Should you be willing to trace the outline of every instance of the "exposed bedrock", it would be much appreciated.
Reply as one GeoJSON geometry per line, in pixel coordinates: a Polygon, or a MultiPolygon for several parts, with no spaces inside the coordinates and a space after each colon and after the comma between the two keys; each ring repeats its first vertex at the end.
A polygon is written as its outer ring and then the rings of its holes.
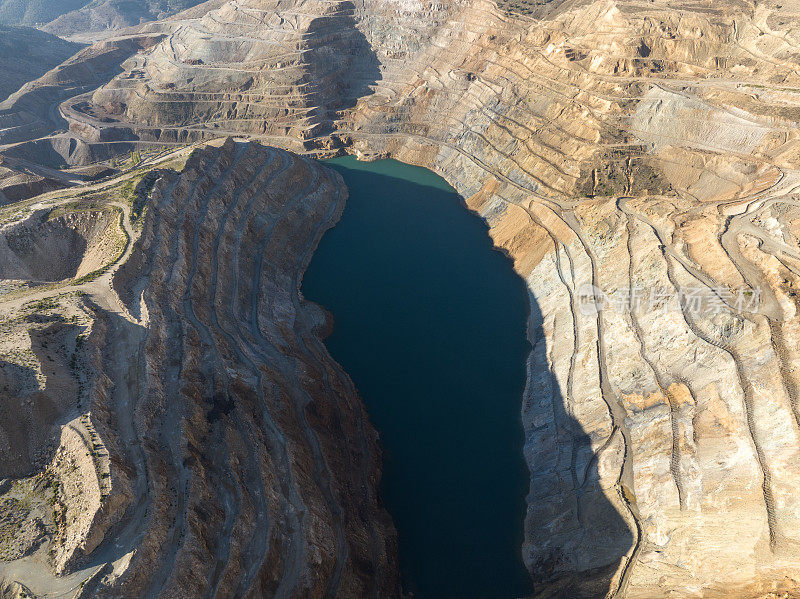
{"type": "Polygon", "coordinates": [[[0,104],[0,150],[3,154],[53,168],[60,168],[67,165],[79,165],[110,157],[113,153],[101,143],[92,145],[91,141],[107,142],[130,138],[123,136],[84,139],[80,134],[88,129],[88,124],[75,125],[75,133],[67,131],[72,127],[67,117],[75,110],[72,105],[80,100],[73,100],[107,82],[122,71],[122,63],[138,51],[155,43],[161,38],[156,35],[135,35],[96,44],[86,48],[40,77],[26,84],[0,104]]]}
{"type": "Polygon", "coordinates": [[[28,219],[0,229],[0,279],[12,279],[36,282],[57,281],[84,276],[103,266],[108,255],[119,249],[121,234],[118,222],[122,213],[117,210],[97,210],[61,213],[47,210],[34,212],[28,219]]]}
{"type": "MultiPolygon", "coordinates": [[[[298,291],[299,279],[324,231],[338,219],[347,193],[339,176],[313,162],[279,150],[228,142],[221,148],[195,152],[181,175],[163,177],[153,192],[142,231],[129,260],[115,275],[114,285],[132,313],[141,316],[145,329],[111,317],[102,360],[113,362],[122,336],[133,341],[133,385],[124,390],[111,388],[103,411],[119,412],[120,392],[128,403],[128,425],[113,422],[109,429],[112,462],[119,460],[118,476],[134,491],[120,524],[125,552],[136,549],[127,568],[107,589],[101,582],[85,596],[292,596],[397,597],[395,534],[390,519],[376,500],[380,456],[376,437],[350,380],[327,354],[315,331],[324,321],[317,309],[302,304],[298,291]],[[144,531],[142,536],[125,537],[127,528],[144,531]]],[[[112,373],[122,364],[110,364],[100,369],[119,384],[112,373]]]]}
{"type": "MultiPolygon", "coordinates": [[[[797,589],[800,558],[800,497],[795,491],[800,468],[800,321],[797,316],[800,267],[798,47],[800,16],[789,2],[691,2],[619,0],[547,3],[540,20],[508,16],[489,1],[366,0],[355,2],[219,0],[205,13],[144,26],[155,44],[136,53],[107,84],[79,90],[92,97],[61,105],[73,136],[89,147],[131,137],[159,143],[243,133],[283,146],[320,152],[351,151],[366,157],[388,155],[433,169],[445,177],[488,222],[497,245],[509,251],[542,316],[530,324],[529,380],[521,405],[531,477],[523,556],[542,595],[654,597],[755,597],[797,589]],[[617,300],[598,308],[590,284],[617,300]]],[[[131,502],[160,528],[134,557],[146,566],[123,574],[124,584],[180,584],[170,565],[194,555],[177,548],[156,559],[162,541],[184,537],[199,545],[230,530],[231,545],[216,553],[222,583],[248,571],[247,581],[300,580],[315,592],[337,582],[359,586],[369,568],[381,573],[385,551],[371,549],[361,568],[356,547],[377,547],[392,534],[358,538],[375,511],[341,531],[328,502],[351,473],[361,472],[325,444],[324,427],[312,417],[321,407],[304,374],[326,372],[332,389],[337,380],[324,361],[291,377],[282,370],[319,348],[304,331],[290,283],[283,280],[255,305],[247,300],[252,268],[270,269],[271,255],[235,272],[220,265],[245,260],[233,240],[261,237],[222,218],[215,200],[240,169],[231,170],[216,191],[205,172],[225,173],[233,148],[197,155],[188,174],[159,186],[141,244],[158,249],[135,254],[116,286],[134,314],[142,291],[153,323],[144,354],[152,377],[136,427],[162,431],[142,446],[153,480],[129,475],[134,497],[151,497],[163,515],[131,502]],[[292,512],[291,486],[262,495],[281,531],[297,530],[297,513],[316,514],[314,533],[269,536],[270,548],[303,547],[297,562],[263,561],[282,577],[253,573],[262,544],[241,532],[258,522],[258,495],[230,495],[241,515],[213,531],[191,517],[199,488],[211,488],[213,506],[226,503],[221,471],[227,467],[249,482],[268,467],[288,481],[279,467],[300,469],[319,494],[302,500],[306,512],[292,512]],[[283,461],[247,462],[235,434],[218,437],[204,415],[215,408],[207,393],[219,393],[222,414],[236,377],[257,382],[265,398],[240,395],[224,427],[251,426],[283,461]],[[339,538],[351,562],[322,551],[324,567],[307,566],[313,539],[339,538]],[[317,431],[319,446],[305,436],[283,449],[272,427],[254,419],[258,405],[279,430],[317,431]],[[218,247],[218,261],[192,263],[196,248],[218,247]],[[175,486],[189,489],[186,502],[162,502],[175,486]],[[173,196],[188,201],[187,222],[174,215],[173,196]],[[192,378],[169,384],[177,362],[192,378]],[[294,410],[309,395],[306,425],[294,410]],[[220,221],[224,244],[204,230],[220,221]],[[262,361],[271,367],[259,380],[253,372],[262,361]],[[182,426],[161,427],[151,413],[182,426]],[[202,476],[215,484],[181,486],[202,476]],[[223,305],[195,298],[213,292],[223,305]],[[180,390],[186,402],[164,402],[180,390]],[[207,456],[207,446],[227,448],[207,456]]],[[[351,460],[374,465],[374,438],[365,424],[366,447],[351,460]]],[[[0,113],[0,135],[17,136],[16,112],[0,113]]],[[[287,242],[312,236],[305,221],[283,229],[287,242]]],[[[337,403],[353,397],[344,382],[337,403]]]]}
{"type": "Polygon", "coordinates": [[[569,596],[615,593],[646,598],[663,594],[748,597],[798,586],[800,500],[792,489],[800,467],[796,303],[800,255],[796,238],[798,161],[796,34],[799,16],[785,5],[721,2],[711,6],[630,1],[556,4],[546,21],[505,16],[490,2],[403,2],[368,0],[356,4],[353,19],[380,65],[380,76],[352,109],[341,110],[332,134],[319,136],[319,88],[305,82],[306,42],[324,43],[334,55],[341,39],[353,39],[349,20],[332,20],[327,38],[308,25],[348,3],[230,1],[198,20],[164,24],[166,40],[136,58],[136,67],[93,94],[94,106],[125,107],[113,115],[143,136],[153,129],[250,133],[280,143],[319,149],[346,147],[365,156],[387,155],[432,168],[447,178],[490,223],[495,241],[512,255],[542,313],[541,338],[531,322],[534,347],[522,409],[531,479],[523,558],[546,597],[563,588],[569,596]],[[591,284],[622,299],[596,314],[582,289],[591,284]],[[702,309],[667,300],[699,293],[712,296],[702,309]],[[738,296],[760,299],[753,314],[738,296]]]}
{"type": "Polygon", "coordinates": [[[53,449],[50,438],[54,426],[63,424],[63,418],[73,407],[73,399],[77,394],[77,382],[69,375],[68,352],[60,351],[71,344],[70,337],[75,338],[74,327],[57,320],[43,323],[28,332],[29,348],[18,347],[17,352],[20,357],[27,357],[29,361],[18,360],[14,362],[0,360],[0,450],[0,479],[25,477],[32,474],[52,457],[53,449]]]}
{"type": "Polygon", "coordinates": [[[329,325],[320,308],[302,301],[298,283],[322,234],[338,220],[348,193],[340,176],[317,162],[278,149],[230,141],[193,152],[181,173],[164,168],[80,195],[64,196],[25,216],[8,209],[1,216],[9,221],[0,231],[0,359],[0,597],[28,590],[31,596],[110,597],[400,597],[396,533],[377,497],[381,458],[377,438],[352,382],[328,354],[318,334],[329,325]],[[128,240],[117,247],[106,240],[113,227],[128,240]],[[128,187],[134,193],[133,204],[117,201],[128,187]],[[71,280],[31,287],[34,280],[56,281],[71,280]]]}
{"type": "MultiPolygon", "coordinates": [[[[496,243],[512,255],[542,313],[542,332],[531,358],[529,383],[522,403],[531,476],[524,558],[545,595],[572,584],[568,594],[595,596],[601,588],[630,597],[654,597],[669,589],[677,596],[752,596],[796,586],[800,505],[792,483],[800,469],[795,291],[800,270],[796,232],[797,116],[796,24],[800,17],[785,5],[720,3],[704,8],[683,3],[679,12],[668,2],[601,1],[557,6],[545,21],[504,16],[491,2],[357,2],[353,18],[380,64],[380,76],[353,109],[341,110],[331,135],[318,136],[313,87],[302,85],[309,14],[325,15],[336,3],[241,1],[224,3],[200,20],[170,23],[167,39],[135,60],[141,79],[123,96],[125,74],[93,94],[95,106],[111,99],[126,110],[117,116],[137,131],[180,129],[247,133],[281,143],[319,149],[346,147],[365,156],[387,155],[432,168],[447,178],[490,223],[496,243]],[[656,292],[653,306],[633,300],[593,313],[581,288],[590,283],[611,294],[656,292]],[[710,310],[664,303],[699,291],[711,295],[710,310]],[[737,293],[760,299],[757,314],[736,301],[737,293]],[[224,48],[227,40],[237,41],[236,52],[224,48]]],[[[350,34],[338,20],[329,35],[331,53],[350,34]]]]}
{"type": "Polygon", "coordinates": [[[377,59],[363,33],[356,27],[355,6],[348,0],[340,1],[308,0],[299,12],[290,6],[285,13],[276,2],[265,2],[254,8],[228,3],[204,16],[189,27],[167,23],[150,26],[153,31],[171,31],[146,57],[137,57],[135,68],[96,91],[90,100],[98,113],[125,123],[136,122],[135,130],[151,136],[176,128],[195,133],[239,130],[243,132],[276,133],[304,139],[329,132],[339,110],[353,106],[358,97],[365,95],[380,77],[377,59]],[[228,28],[234,24],[235,35],[228,28]]]}

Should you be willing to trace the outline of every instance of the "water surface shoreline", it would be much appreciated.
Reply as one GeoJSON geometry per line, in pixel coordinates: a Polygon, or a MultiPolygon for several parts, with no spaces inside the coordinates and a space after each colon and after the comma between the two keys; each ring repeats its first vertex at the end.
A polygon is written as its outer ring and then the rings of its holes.
{"type": "Polygon", "coordinates": [[[522,562],[523,527],[529,476],[524,460],[521,406],[530,347],[527,337],[529,305],[525,283],[513,270],[513,262],[492,242],[487,225],[442,178],[431,171],[392,160],[364,162],[348,157],[325,162],[343,176],[350,194],[339,222],[324,235],[302,280],[304,298],[323,306],[335,323],[326,323],[326,347],[354,382],[380,435],[383,454],[382,498],[398,530],[401,569],[405,587],[419,599],[447,597],[510,598],[530,593],[530,580],[522,562]]]}

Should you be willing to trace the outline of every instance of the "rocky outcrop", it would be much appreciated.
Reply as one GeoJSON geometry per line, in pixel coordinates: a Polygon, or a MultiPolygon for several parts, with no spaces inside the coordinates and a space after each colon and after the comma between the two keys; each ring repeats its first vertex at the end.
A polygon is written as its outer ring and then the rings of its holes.
{"type": "MultiPolygon", "coordinates": [[[[55,515],[43,527],[52,569],[80,586],[79,597],[162,596],[299,596],[399,597],[395,534],[391,520],[376,498],[381,466],[377,438],[351,381],[328,354],[317,333],[326,323],[320,308],[303,303],[298,283],[322,234],[338,219],[347,194],[340,176],[317,163],[277,149],[231,142],[194,152],[180,174],[164,169],[148,194],[136,240],[100,279],[76,283],[90,332],[77,350],[86,376],[75,420],[60,428],[60,448],[46,457],[42,475],[56,480],[39,493],[54,493],[55,515]],[[80,461],[67,434],[89,437],[92,459],[80,461]]],[[[32,545],[35,557],[0,556],[0,579],[25,585],[36,595],[54,591],[68,584],[50,574],[32,545]]],[[[24,289],[0,302],[9,323],[27,327],[15,318],[32,302],[24,289]]],[[[64,289],[45,291],[45,309],[58,310],[48,303],[64,289]]],[[[32,526],[21,524],[13,539],[32,526]]]]}
{"type": "MultiPolygon", "coordinates": [[[[390,156],[437,170],[487,219],[497,245],[508,251],[531,291],[529,382],[521,403],[531,477],[523,554],[540,595],[595,596],[757,597],[797,589],[799,499],[792,489],[800,466],[797,288],[800,284],[797,191],[798,181],[798,12],[788,3],[727,1],[708,3],[633,0],[530,3],[539,20],[508,14],[491,2],[379,0],[348,2],[240,0],[211,3],[207,13],[146,26],[157,42],[124,64],[124,71],[63,112],[76,139],[90,148],[114,138],[163,144],[235,133],[318,154],[348,151],[365,157],[390,156]]],[[[156,285],[166,338],[190,326],[186,286],[182,303],[156,285]]],[[[192,460],[181,470],[171,450],[163,477],[186,482],[198,467],[192,460]]],[[[119,293],[134,312],[144,284],[128,273],[119,293]]],[[[186,240],[175,245],[175,272],[194,281],[205,269],[185,270],[186,240]]],[[[213,351],[196,360],[203,380],[225,360],[213,351]]],[[[276,322],[296,322],[297,311],[279,303],[276,322]]],[[[175,335],[174,356],[192,355],[185,337],[175,335]]],[[[214,331],[195,333],[197,348],[216,339],[214,331]]],[[[134,273],[164,270],[141,259],[134,273]]],[[[288,342],[274,346],[289,356],[298,349],[288,342]]],[[[195,211],[205,214],[204,199],[195,199],[195,211]]],[[[234,552],[217,559],[236,563],[234,552]]],[[[163,568],[152,581],[166,581],[163,568]]]]}
{"type": "Polygon", "coordinates": [[[595,596],[601,587],[633,597],[650,597],[666,587],[683,596],[695,591],[746,596],[794,585],[796,499],[789,490],[798,455],[793,335],[796,243],[792,235],[796,140],[791,97],[776,88],[794,84],[790,10],[763,4],[756,10],[727,3],[707,10],[607,1],[548,6],[548,20],[535,22],[506,16],[488,2],[280,3],[228,2],[199,21],[170,25],[172,34],[137,63],[143,78],[134,95],[115,82],[94,93],[93,104],[126,106],[116,117],[143,136],[175,130],[248,132],[319,150],[347,147],[366,156],[387,155],[431,167],[445,176],[491,224],[496,243],[509,251],[529,285],[536,307],[530,333],[536,343],[522,407],[532,479],[524,555],[535,581],[595,596]],[[318,113],[328,105],[306,81],[308,46],[316,32],[311,14],[328,21],[322,48],[312,50],[324,68],[326,89],[349,89],[334,60],[354,26],[366,39],[381,71],[377,78],[366,67],[346,76],[370,87],[352,110],[343,105],[329,133],[318,113]],[[585,292],[587,284],[619,299],[597,313],[585,292]],[[691,294],[706,295],[702,307],[664,303],[691,294]],[[762,300],[753,314],[738,299],[758,295],[762,300]],[[350,10],[350,21],[329,17],[350,10]],[[269,107],[288,110],[282,120],[269,107]],[[730,518],[748,525],[725,527],[730,518]],[[281,40],[280,54],[267,44],[281,40]]]}
{"type": "Polygon", "coordinates": [[[141,346],[142,377],[135,417],[147,473],[147,488],[139,498],[149,506],[149,526],[129,569],[108,595],[138,594],[142,588],[170,594],[227,593],[260,596],[289,593],[296,596],[393,596],[397,591],[392,525],[375,498],[378,469],[377,441],[351,383],[330,358],[314,332],[322,317],[301,303],[298,293],[299,278],[323,232],[337,219],[345,198],[342,181],[332,172],[285,152],[228,143],[218,150],[193,154],[182,175],[165,179],[155,190],[133,258],[119,272],[114,282],[133,314],[146,309],[148,333],[141,346]],[[360,439],[356,444],[341,444],[343,438],[360,439]]]}
{"type": "MultiPolygon", "coordinates": [[[[329,134],[304,112],[287,112],[287,125],[263,111],[269,106],[318,106],[304,92],[302,66],[263,48],[264,39],[302,50],[309,14],[326,14],[315,2],[275,3],[253,0],[227,3],[198,22],[180,23],[158,47],[139,61],[145,79],[126,103],[116,82],[93,94],[96,105],[111,95],[127,108],[120,118],[144,136],[171,129],[238,131],[318,151],[345,149],[367,156],[390,155],[432,168],[447,178],[489,222],[497,244],[510,251],[542,318],[530,324],[535,347],[522,409],[532,479],[523,556],[544,595],[575,584],[568,593],[596,595],[599,587],[630,597],[651,597],[668,588],[676,595],[749,596],[796,586],[798,504],[790,489],[799,458],[794,351],[796,264],[794,181],[797,176],[795,102],[789,88],[797,83],[792,9],[767,3],[754,8],[727,2],[709,8],[603,1],[549,6],[547,21],[508,17],[489,2],[363,2],[348,8],[380,66],[380,77],[361,77],[369,89],[354,108],[341,110],[329,134]],[[245,57],[224,50],[228,33],[260,40],[245,57]],[[616,299],[597,313],[589,285],[616,299]],[[164,110],[170,98],[179,98],[181,113],[171,123],[164,110]],[[702,305],[669,303],[694,295],[706,296],[702,305]],[[758,295],[760,302],[752,313],[742,300],[758,295]],[[218,52],[197,55],[212,43],[218,52]],[[212,39],[201,46],[183,40],[212,39]]],[[[346,34],[332,22],[330,53],[346,34]]]]}

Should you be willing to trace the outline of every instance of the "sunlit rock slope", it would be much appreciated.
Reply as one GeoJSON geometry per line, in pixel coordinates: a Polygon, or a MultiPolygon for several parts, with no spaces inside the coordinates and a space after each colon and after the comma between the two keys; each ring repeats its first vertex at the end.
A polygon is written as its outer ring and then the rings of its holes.
{"type": "Polygon", "coordinates": [[[313,154],[353,152],[365,157],[389,155],[439,171],[486,220],[498,245],[508,251],[530,288],[533,311],[528,385],[521,403],[531,480],[523,556],[541,595],[592,596],[759,597],[796,590],[800,555],[800,498],[795,490],[800,468],[800,431],[797,294],[800,277],[799,219],[800,11],[791,2],[626,0],[529,3],[532,18],[488,1],[362,0],[357,2],[306,0],[219,0],[185,17],[146,25],[135,35],[148,40],[78,95],[37,103],[35,127],[21,133],[19,100],[0,106],[0,152],[34,161],[41,148],[53,149],[70,165],[99,158],[118,144],[171,145],[236,133],[313,154]],[[64,122],[49,118],[51,105],[64,122]]]}

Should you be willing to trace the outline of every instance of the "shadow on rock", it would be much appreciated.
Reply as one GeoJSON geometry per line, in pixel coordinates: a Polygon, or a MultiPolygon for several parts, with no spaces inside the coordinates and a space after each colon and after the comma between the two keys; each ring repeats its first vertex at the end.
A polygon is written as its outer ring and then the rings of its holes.
{"type": "MultiPolygon", "coordinates": [[[[525,562],[534,580],[534,598],[576,599],[602,597],[608,592],[621,561],[634,545],[635,538],[620,510],[623,504],[608,499],[617,493],[608,474],[600,480],[599,453],[593,450],[592,438],[572,415],[577,406],[565,398],[547,359],[549,350],[543,329],[543,317],[537,301],[530,296],[529,336],[534,346],[530,359],[523,415],[526,425],[525,454],[531,474],[531,481],[525,525],[525,562]]],[[[616,433],[603,447],[604,455],[612,455],[616,469],[622,462],[622,442],[618,448],[613,444],[622,438],[616,433]]]]}
{"type": "Polygon", "coordinates": [[[315,119],[319,126],[318,135],[331,131],[331,121],[336,118],[336,112],[353,107],[360,97],[372,94],[371,86],[381,79],[378,59],[366,38],[356,26],[355,7],[351,1],[338,3],[335,10],[324,16],[314,19],[309,25],[304,36],[304,46],[307,50],[304,54],[308,83],[312,91],[308,95],[308,103],[316,109],[315,119]]]}

